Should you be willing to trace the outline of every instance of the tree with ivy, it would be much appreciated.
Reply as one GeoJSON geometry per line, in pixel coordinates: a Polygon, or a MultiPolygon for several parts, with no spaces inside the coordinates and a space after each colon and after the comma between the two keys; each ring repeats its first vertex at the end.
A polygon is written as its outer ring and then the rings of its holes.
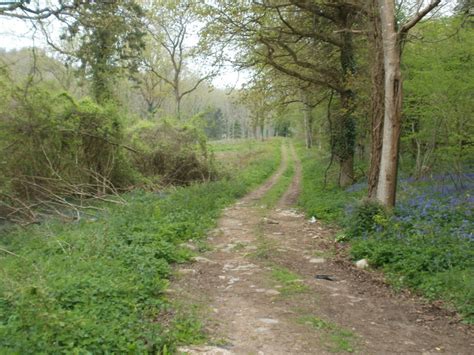
{"type": "Polygon", "coordinates": [[[145,46],[144,39],[145,34],[143,24],[144,11],[136,1],[126,0],[122,1],[109,1],[87,2],[77,8],[72,17],[72,21],[67,21],[67,26],[62,34],[61,39],[68,43],[72,48],[66,52],[72,62],[79,61],[82,72],[91,80],[93,98],[100,104],[113,99],[113,88],[114,78],[121,72],[135,72],[138,68],[140,55],[145,46]]]}

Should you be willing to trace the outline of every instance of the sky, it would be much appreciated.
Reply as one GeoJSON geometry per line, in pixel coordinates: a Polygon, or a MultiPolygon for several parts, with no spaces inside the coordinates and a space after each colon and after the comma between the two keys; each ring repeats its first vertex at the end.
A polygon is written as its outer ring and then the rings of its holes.
{"type": "MultiPolygon", "coordinates": [[[[9,50],[14,49],[18,49],[31,46],[34,43],[33,38],[34,31],[32,28],[32,26],[23,21],[16,19],[4,17],[0,17],[0,47],[9,50]]],[[[39,43],[40,39],[36,37],[36,43],[39,43]]]]}
{"type": "MultiPolygon", "coordinates": [[[[45,41],[40,30],[35,30],[33,24],[27,21],[0,16],[0,47],[9,50],[16,50],[27,47],[31,47],[33,46],[47,48],[48,46],[45,41]]],[[[221,73],[213,79],[212,83],[215,87],[223,89],[236,88],[240,88],[245,81],[247,77],[244,73],[240,73],[234,70],[230,65],[226,65],[221,71],[221,73]]],[[[197,34],[196,36],[189,41],[197,42],[197,34]]],[[[60,28],[55,28],[58,33],[60,28]]]]}

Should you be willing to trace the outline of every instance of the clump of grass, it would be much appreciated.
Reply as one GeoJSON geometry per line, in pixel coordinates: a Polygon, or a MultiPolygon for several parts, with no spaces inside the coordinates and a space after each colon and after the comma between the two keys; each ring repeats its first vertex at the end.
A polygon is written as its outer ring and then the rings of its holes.
{"type": "Polygon", "coordinates": [[[246,245],[244,243],[238,242],[238,244],[237,242],[233,248],[234,251],[240,251],[244,250],[246,245]]]}
{"type": "Polygon", "coordinates": [[[308,325],[315,330],[322,331],[320,336],[322,341],[330,352],[354,352],[356,347],[355,345],[357,338],[354,333],[346,329],[342,328],[336,324],[322,319],[312,315],[306,315],[298,318],[299,323],[308,325]]]}
{"type": "Polygon", "coordinates": [[[303,282],[301,277],[286,268],[279,266],[273,266],[271,274],[272,278],[277,282],[283,286],[278,290],[284,295],[291,295],[308,291],[308,287],[303,282]]]}

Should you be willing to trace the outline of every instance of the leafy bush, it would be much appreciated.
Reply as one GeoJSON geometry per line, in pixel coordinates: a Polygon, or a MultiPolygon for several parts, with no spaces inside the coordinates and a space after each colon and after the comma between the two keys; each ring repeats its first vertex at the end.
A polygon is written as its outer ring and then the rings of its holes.
{"type": "Polygon", "coordinates": [[[7,79],[2,80],[0,72],[0,94],[5,103],[0,108],[0,149],[3,154],[0,164],[3,173],[0,179],[0,217],[21,220],[39,221],[38,214],[61,213],[72,204],[82,206],[86,199],[126,190],[135,184],[151,181],[163,184],[186,185],[194,182],[215,180],[217,175],[213,157],[207,150],[206,138],[198,122],[191,120],[186,124],[164,121],[159,124],[140,122],[127,133],[130,143],[126,141],[123,126],[124,119],[115,105],[111,103],[100,106],[87,98],[77,102],[66,93],[58,93],[40,85],[31,86],[26,97],[24,91],[10,82],[10,86],[6,85],[7,79]]]}
{"type": "Polygon", "coordinates": [[[358,203],[350,215],[347,228],[347,233],[349,237],[366,237],[371,233],[380,231],[388,224],[387,215],[387,211],[377,202],[366,199],[358,203]]]}
{"type": "Polygon", "coordinates": [[[148,121],[140,122],[130,129],[130,135],[132,139],[132,144],[140,150],[141,154],[132,154],[131,157],[135,167],[145,176],[151,177],[158,176],[162,183],[178,185],[186,185],[196,181],[203,181],[214,180],[217,176],[212,154],[208,152],[204,133],[197,124],[190,123],[184,124],[166,120],[159,123],[152,123],[148,121]]]}
{"type": "Polygon", "coordinates": [[[106,194],[128,186],[134,182],[133,171],[124,154],[122,145],[123,139],[122,118],[113,105],[99,106],[88,99],[77,102],[65,93],[58,94],[38,85],[30,87],[27,97],[14,85],[0,110],[0,148],[3,154],[1,164],[3,174],[0,180],[0,191],[4,214],[14,212],[23,217],[33,213],[29,206],[35,205],[43,210],[57,210],[66,197],[82,198],[106,194]]]}

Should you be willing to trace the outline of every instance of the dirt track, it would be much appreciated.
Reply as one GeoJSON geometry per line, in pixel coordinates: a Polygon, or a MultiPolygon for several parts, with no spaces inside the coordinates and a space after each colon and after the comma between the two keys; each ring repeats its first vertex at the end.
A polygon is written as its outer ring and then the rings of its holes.
{"type": "Polygon", "coordinates": [[[199,305],[209,340],[209,346],[188,346],[180,348],[181,353],[198,354],[316,354],[353,352],[363,354],[474,354],[474,339],[472,329],[456,322],[451,315],[406,294],[396,295],[381,282],[377,274],[356,269],[336,256],[334,252],[333,231],[317,223],[309,223],[302,214],[292,208],[300,192],[301,166],[292,146],[283,148],[281,167],[265,184],[225,210],[216,229],[209,236],[210,251],[197,258],[195,262],[180,269],[172,288],[184,303],[199,305]],[[292,183],[274,209],[260,207],[259,201],[278,180],[286,168],[288,159],[295,161],[295,173],[292,183]],[[315,275],[328,275],[333,280],[315,279],[315,275]]]}

